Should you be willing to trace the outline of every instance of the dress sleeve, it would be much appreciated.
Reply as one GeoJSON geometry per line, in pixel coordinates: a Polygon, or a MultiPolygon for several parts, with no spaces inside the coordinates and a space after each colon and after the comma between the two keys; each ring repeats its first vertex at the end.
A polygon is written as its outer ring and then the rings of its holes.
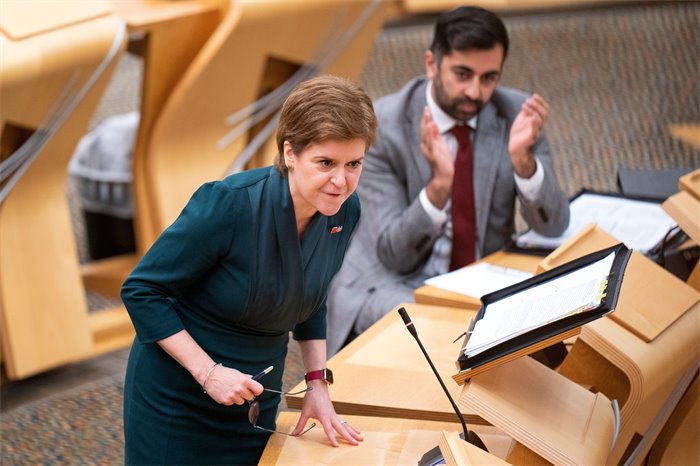
{"type": "Polygon", "coordinates": [[[326,302],[324,301],[319,310],[312,315],[309,319],[296,325],[293,330],[293,338],[296,340],[305,340],[326,339],[327,328],[326,323],[326,317],[327,311],[326,302]]]}
{"type": "Polygon", "coordinates": [[[121,296],[129,314],[140,342],[147,343],[160,340],[180,331],[184,326],[175,308],[176,301],[230,249],[234,235],[234,225],[235,213],[231,211],[234,204],[230,190],[218,183],[208,183],[198,189],[175,222],[162,233],[126,280],[121,290],[121,296]]]}

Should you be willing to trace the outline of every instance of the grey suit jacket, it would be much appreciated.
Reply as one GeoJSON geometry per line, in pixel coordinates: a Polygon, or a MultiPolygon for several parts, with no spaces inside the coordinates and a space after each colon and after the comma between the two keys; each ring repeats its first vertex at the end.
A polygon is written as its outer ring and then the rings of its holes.
{"type": "MultiPolygon", "coordinates": [[[[328,298],[328,355],[338,351],[357,322],[356,330],[363,331],[399,303],[413,301],[413,290],[428,278],[421,270],[431,254],[434,243],[443,232],[436,228],[419,201],[419,194],[431,178],[431,170],[420,148],[420,121],[426,101],[426,78],[418,78],[411,81],[398,92],[381,98],[375,102],[378,124],[378,139],[366,156],[358,190],[362,207],[362,216],[340,271],[331,285],[328,298]]],[[[532,148],[544,172],[544,182],[537,200],[529,203],[517,190],[508,149],[510,127],[527,95],[514,89],[498,88],[480,114],[473,142],[474,184],[478,250],[481,257],[503,248],[515,229],[515,198],[519,195],[522,216],[531,228],[544,235],[557,236],[567,228],[569,219],[568,200],[560,188],[554,172],[548,144],[543,135],[532,148]]]]}

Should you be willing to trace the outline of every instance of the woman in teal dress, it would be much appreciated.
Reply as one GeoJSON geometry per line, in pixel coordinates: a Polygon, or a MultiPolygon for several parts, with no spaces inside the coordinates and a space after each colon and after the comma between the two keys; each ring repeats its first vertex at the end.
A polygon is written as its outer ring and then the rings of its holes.
{"type": "MultiPolygon", "coordinates": [[[[125,464],[257,464],[274,423],[280,396],[263,388],[280,391],[289,332],[299,341],[307,374],[316,374],[326,366],[326,296],[329,283],[339,268],[361,211],[355,192],[365,153],[374,140],[377,123],[369,97],[351,81],[324,75],[300,84],[283,105],[277,136],[278,154],[274,166],[251,170],[203,185],[193,196],[176,221],[163,232],[124,283],[121,294],[137,333],[128,361],[124,398],[125,464]],[[254,428],[249,417],[249,401],[255,399],[260,409],[254,428]],[[257,382],[251,377],[269,366],[275,368],[257,382]]],[[[353,445],[362,439],[360,432],[336,416],[324,380],[309,378],[300,419],[291,435],[300,435],[311,417],[322,425],[332,446],[338,446],[336,435],[353,445]]]]}

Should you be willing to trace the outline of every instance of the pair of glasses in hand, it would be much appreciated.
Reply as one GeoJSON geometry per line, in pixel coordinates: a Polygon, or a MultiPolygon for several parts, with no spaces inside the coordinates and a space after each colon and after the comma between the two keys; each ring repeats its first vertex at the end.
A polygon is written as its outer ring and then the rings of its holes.
{"type": "MultiPolygon", "coordinates": [[[[257,398],[248,401],[249,408],[248,413],[248,418],[252,427],[261,430],[272,433],[276,433],[291,436],[302,436],[316,426],[315,422],[313,423],[303,431],[296,435],[262,427],[257,425],[257,421],[260,413],[260,406],[257,398]]],[[[285,392],[269,389],[263,389],[266,391],[286,395],[297,395],[312,390],[312,387],[307,387],[306,389],[295,392],[285,392]]]]}

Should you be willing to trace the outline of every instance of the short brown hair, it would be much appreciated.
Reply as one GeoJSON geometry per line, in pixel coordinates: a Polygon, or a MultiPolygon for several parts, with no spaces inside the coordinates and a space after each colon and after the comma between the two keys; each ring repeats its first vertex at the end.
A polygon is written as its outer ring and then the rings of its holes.
{"type": "Polygon", "coordinates": [[[309,145],[330,140],[345,140],[360,139],[364,141],[367,150],[375,142],[377,122],[371,99],[357,84],[350,80],[332,75],[323,75],[303,82],[294,89],[283,105],[276,137],[278,153],[274,163],[276,169],[284,175],[288,172],[284,160],[284,141],[290,142],[294,154],[299,154],[309,145]]]}

